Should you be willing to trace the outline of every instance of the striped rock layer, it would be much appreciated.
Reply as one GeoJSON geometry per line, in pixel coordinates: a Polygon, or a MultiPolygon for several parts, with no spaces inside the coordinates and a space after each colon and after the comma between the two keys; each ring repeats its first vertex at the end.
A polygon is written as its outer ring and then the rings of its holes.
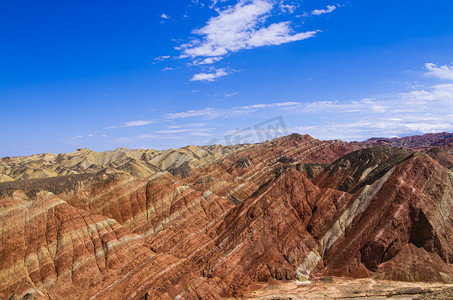
{"type": "Polygon", "coordinates": [[[43,299],[211,299],[242,295],[253,283],[271,280],[304,280],[312,276],[328,275],[378,278],[409,281],[453,282],[453,173],[445,163],[445,156],[434,155],[430,148],[427,152],[385,147],[371,147],[338,141],[320,141],[307,136],[293,135],[258,144],[234,147],[200,163],[191,163],[175,172],[159,172],[149,178],[106,168],[99,171],[62,176],[5,182],[0,185],[1,240],[0,245],[0,298],[22,299],[30,296],[43,299]]]}

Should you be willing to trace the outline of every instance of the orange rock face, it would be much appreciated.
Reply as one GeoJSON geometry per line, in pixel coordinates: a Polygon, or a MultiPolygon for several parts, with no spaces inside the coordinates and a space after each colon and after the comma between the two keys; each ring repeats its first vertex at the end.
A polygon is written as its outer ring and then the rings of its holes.
{"type": "Polygon", "coordinates": [[[60,296],[73,293],[77,294],[99,283],[106,277],[116,275],[125,265],[152,254],[150,250],[143,246],[142,237],[130,232],[116,221],[87,211],[74,208],[50,192],[41,191],[34,195],[28,195],[21,191],[15,191],[9,196],[2,197],[2,216],[1,221],[2,233],[1,262],[0,260],[2,298],[11,296],[11,294],[22,295],[29,293],[36,293],[41,296],[51,295],[60,296]]]}
{"type": "MultiPolygon", "coordinates": [[[[154,159],[169,171],[159,173],[148,179],[138,178],[131,172],[112,170],[113,160],[109,168],[97,172],[0,183],[0,220],[2,237],[0,247],[0,298],[22,299],[31,296],[38,298],[111,299],[115,298],[150,299],[212,299],[242,295],[252,284],[272,280],[303,280],[315,275],[331,275],[413,281],[453,282],[453,218],[453,173],[448,167],[449,151],[428,148],[426,154],[417,147],[416,151],[384,147],[367,148],[369,144],[321,141],[305,136],[295,134],[260,144],[229,148],[221,155],[222,149],[217,146],[215,158],[205,155],[202,163],[192,166],[171,151],[172,168],[165,165],[168,161],[161,157],[143,159],[151,164],[154,159]]],[[[436,144],[443,142],[436,137],[436,144]]]]}

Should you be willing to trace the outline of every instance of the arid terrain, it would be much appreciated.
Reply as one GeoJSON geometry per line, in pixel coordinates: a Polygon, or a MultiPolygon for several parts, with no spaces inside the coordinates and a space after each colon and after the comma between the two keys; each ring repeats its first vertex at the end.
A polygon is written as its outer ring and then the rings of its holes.
{"type": "Polygon", "coordinates": [[[113,151],[99,152],[83,149],[63,154],[40,154],[27,157],[7,157],[0,159],[0,299],[214,299],[227,298],[287,299],[372,298],[419,299],[450,298],[453,280],[453,133],[439,133],[393,139],[375,138],[363,142],[321,141],[306,135],[294,134],[261,143],[230,146],[192,146],[164,151],[120,148],[113,151]]]}

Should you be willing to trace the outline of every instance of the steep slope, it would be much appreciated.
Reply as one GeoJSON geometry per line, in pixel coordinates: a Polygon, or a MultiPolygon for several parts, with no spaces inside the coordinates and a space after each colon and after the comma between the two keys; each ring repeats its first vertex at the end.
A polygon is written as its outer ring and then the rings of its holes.
{"type": "MultiPolygon", "coordinates": [[[[2,206],[2,243],[0,249],[1,257],[5,258],[0,266],[2,280],[5,284],[0,286],[0,295],[22,297],[28,294],[38,297],[48,295],[66,298],[91,298],[110,299],[115,296],[141,298],[152,289],[152,296],[160,295],[164,298],[173,298],[188,288],[187,284],[198,280],[200,272],[197,266],[185,258],[191,253],[190,246],[203,246],[205,233],[199,229],[208,225],[212,218],[223,211],[213,196],[202,199],[202,195],[190,197],[169,184],[166,179],[153,181],[154,186],[148,187],[146,182],[124,174],[101,174],[75,175],[69,177],[32,180],[35,186],[19,185],[15,181],[2,191],[0,202],[2,206]],[[192,234],[192,239],[178,247],[176,251],[169,251],[171,247],[180,242],[187,234],[192,234]],[[39,190],[44,188],[53,189],[61,198],[52,193],[39,190]],[[107,217],[96,214],[90,211],[102,211],[107,217]],[[166,189],[160,194],[159,189],[166,189]],[[77,191],[72,193],[71,187],[77,191]],[[119,222],[111,218],[116,217],[119,222]]],[[[203,295],[213,295],[210,290],[202,288],[203,295]]],[[[226,207],[233,204],[226,201],[226,207]]]]}
{"type": "Polygon", "coordinates": [[[357,151],[347,154],[334,162],[321,173],[313,179],[313,183],[321,187],[327,187],[351,193],[354,193],[367,184],[371,184],[381,177],[396,165],[411,155],[413,151],[395,148],[387,148],[380,146],[357,151]]]}
{"type": "Polygon", "coordinates": [[[219,160],[200,169],[198,174],[184,180],[193,188],[197,190],[203,191],[207,190],[221,197],[226,198],[235,203],[238,204],[255,192],[257,188],[269,180],[269,174],[273,174],[273,169],[290,165],[305,164],[307,172],[316,173],[320,172],[323,168],[322,164],[327,164],[331,163],[342,156],[359,148],[359,147],[340,141],[322,141],[315,139],[308,135],[293,134],[288,136],[272,140],[264,143],[252,145],[245,149],[238,151],[232,153],[219,160]]]}
{"type": "Polygon", "coordinates": [[[16,191],[9,195],[4,194],[1,200],[1,216],[0,220],[2,231],[0,253],[0,280],[0,292],[1,298],[7,298],[13,293],[18,296],[22,296],[28,293],[44,296],[48,293],[61,296],[79,292],[102,281],[107,276],[112,276],[122,269],[125,265],[152,254],[150,250],[143,247],[140,236],[131,233],[114,220],[74,208],[51,193],[42,191],[30,196],[16,191]]]}
{"type": "Polygon", "coordinates": [[[425,154],[415,154],[402,161],[370,186],[366,186],[354,195],[356,206],[361,208],[355,210],[354,217],[342,235],[337,238],[329,249],[325,252],[323,272],[330,274],[361,276],[369,276],[369,271],[378,273],[383,278],[401,280],[448,281],[453,274],[450,265],[453,252],[452,243],[453,221],[450,216],[453,210],[453,173],[425,154]]]}
{"type": "Polygon", "coordinates": [[[447,168],[451,170],[453,170],[453,147],[450,147],[452,151],[448,151],[448,149],[437,147],[435,147],[428,150],[427,153],[429,155],[436,160],[442,165],[447,168]]]}
{"type": "MultiPolygon", "coordinates": [[[[139,234],[142,238],[142,244],[151,249],[158,255],[171,255],[171,265],[162,263],[161,268],[169,267],[176,264],[175,271],[180,273],[179,265],[193,264],[189,269],[201,275],[206,273],[206,266],[203,258],[217,248],[216,243],[221,236],[208,232],[216,232],[223,219],[234,206],[234,201],[229,197],[219,196],[207,189],[196,190],[191,187],[199,187],[197,183],[201,179],[197,175],[187,178],[182,182],[168,173],[160,173],[151,181],[142,180],[110,168],[99,172],[2,183],[1,188],[6,194],[21,190],[30,195],[39,194],[41,190],[49,191],[73,207],[91,214],[95,213],[117,221],[126,230],[139,234]]],[[[252,179],[244,198],[254,193],[260,182],[264,182],[275,176],[274,167],[288,164],[294,158],[281,159],[280,155],[302,159],[313,157],[317,152],[328,153],[336,159],[339,155],[334,150],[345,151],[334,143],[317,141],[307,136],[295,135],[285,139],[280,139],[266,145],[253,145],[254,151],[234,153],[219,161],[200,167],[200,173],[208,169],[208,174],[214,173],[224,177],[227,185],[233,187],[239,182],[246,183],[259,171],[261,180],[254,184],[252,179]],[[247,165],[246,157],[251,156],[257,164],[247,165]],[[251,165],[253,170],[243,170],[251,165]]],[[[182,280],[191,286],[183,289],[188,297],[207,297],[222,294],[228,294],[232,291],[216,276],[217,283],[213,284],[211,279],[206,276],[197,277],[196,283],[189,280],[191,273],[182,280]]],[[[178,290],[163,284],[156,286],[156,282],[148,282],[137,279],[136,276],[144,276],[141,271],[134,275],[128,273],[127,280],[120,280],[121,284],[117,285],[115,280],[104,280],[111,291],[107,295],[126,288],[125,282],[140,282],[142,294],[157,288],[164,294],[173,293],[178,290]]],[[[96,283],[96,288],[86,292],[88,296],[96,294],[99,290],[96,283]]],[[[174,159],[166,160],[171,165],[175,163],[174,159]]],[[[150,272],[148,277],[158,274],[150,272]]],[[[171,271],[168,276],[175,276],[171,271]]],[[[107,287],[104,282],[101,287],[107,287]]]]}
{"type": "MultiPolygon", "coordinates": [[[[149,156],[143,152],[124,155],[127,151],[123,149],[109,157],[99,156],[110,165],[97,171],[84,161],[77,161],[77,166],[91,170],[87,173],[0,183],[0,207],[2,235],[0,250],[0,297],[23,296],[88,299],[134,298],[163,299],[217,299],[221,297],[241,296],[252,284],[272,280],[304,280],[314,275],[331,275],[384,278],[394,280],[451,282],[453,277],[451,262],[453,258],[453,172],[446,168],[447,159],[434,149],[426,154],[409,150],[383,147],[368,148],[339,141],[320,141],[307,136],[295,134],[259,144],[228,148],[214,146],[205,148],[187,147],[178,154],[172,150],[159,152],[149,156]],[[149,164],[160,170],[148,179],[139,178],[136,172],[142,168],[135,165],[126,172],[118,171],[139,157],[139,165],[149,164]]],[[[61,160],[71,160],[62,155],[61,160]]]]}
{"type": "Polygon", "coordinates": [[[320,189],[315,186],[302,174],[290,169],[287,173],[282,173],[262,186],[259,191],[229,212],[216,230],[212,230],[210,235],[215,237],[215,247],[201,258],[204,272],[210,280],[209,284],[221,283],[222,291],[221,296],[237,295],[244,288],[254,282],[265,282],[272,278],[289,280],[299,278],[305,270],[304,263],[311,252],[319,252],[319,246],[307,230],[312,214],[313,209],[319,202],[336,203],[346,194],[338,191],[320,189]]]}

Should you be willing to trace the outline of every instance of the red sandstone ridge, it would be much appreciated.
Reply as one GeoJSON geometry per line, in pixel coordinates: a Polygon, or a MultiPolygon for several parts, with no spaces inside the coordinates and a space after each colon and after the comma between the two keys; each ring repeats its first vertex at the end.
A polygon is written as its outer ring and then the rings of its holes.
{"type": "Polygon", "coordinates": [[[321,273],[360,276],[368,276],[374,272],[378,277],[396,280],[437,281],[451,282],[451,263],[453,256],[452,246],[453,236],[451,235],[453,223],[449,215],[453,207],[453,191],[452,173],[427,155],[418,153],[410,156],[395,166],[371,185],[363,187],[353,195],[354,201],[350,206],[354,210],[343,213],[338,219],[339,226],[345,216],[350,222],[341,235],[335,234],[335,240],[327,239],[329,246],[324,252],[324,267],[317,270],[321,273]],[[419,261],[427,261],[420,265],[419,261]],[[351,218],[351,213],[356,216],[351,218]]]}
{"type": "MultiPolygon", "coordinates": [[[[0,183],[1,242],[0,247],[0,298],[83,299],[213,299],[243,295],[253,284],[276,280],[305,280],[313,276],[329,275],[412,281],[453,282],[453,219],[453,172],[449,170],[451,161],[443,145],[449,137],[443,134],[435,137],[436,148],[416,145],[412,151],[407,143],[401,148],[380,147],[337,141],[319,141],[307,135],[295,134],[259,144],[235,146],[224,149],[220,146],[154,153],[121,150],[107,155],[88,153],[98,163],[108,158],[109,167],[84,173],[0,183]],[[154,167],[160,170],[149,178],[133,174],[145,174],[154,167]],[[133,158],[135,166],[128,171],[126,167],[133,158]]],[[[16,170],[31,163],[27,158],[10,159],[6,162],[16,170]]],[[[69,161],[60,154],[57,162],[45,157],[47,170],[57,170],[56,164],[69,161]]],[[[79,154],[72,153],[69,158],[86,167],[79,154]]]]}

